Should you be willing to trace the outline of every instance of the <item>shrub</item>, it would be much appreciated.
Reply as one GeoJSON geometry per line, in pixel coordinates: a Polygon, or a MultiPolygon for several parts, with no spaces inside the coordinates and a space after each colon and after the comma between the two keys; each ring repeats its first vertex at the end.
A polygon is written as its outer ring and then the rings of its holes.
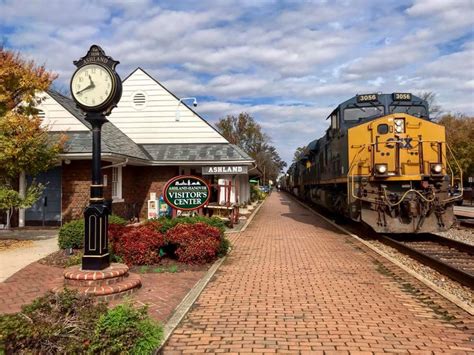
{"type": "Polygon", "coordinates": [[[222,236],[217,254],[218,257],[222,257],[226,255],[228,252],[231,246],[231,244],[229,240],[227,238],[223,237],[222,236]]]}
{"type": "Polygon", "coordinates": [[[84,243],[84,220],[75,220],[67,223],[62,226],[59,231],[58,243],[60,248],[63,249],[71,248],[78,249],[83,247],[84,243]]]}
{"type": "Polygon", "coordinates": [[[204,263],[212,261],[218,254],[221,244],[222,235],[221,231],[217,228],[204,223],[197,223],[193,224],[178,224],[166,232],[166,240],[167,242],[176,246],[175,254],[180,262],[193,263],[204,263]]]}
{"type": "Polygon", "coordinates": [[[161,217],[158,219],[151,219],[148,223],[153,226],[162,233],[166,233],[170,229],[174,227],[179,224],[187,224],[204,223],[217,228],[224,234],[225,228],[225,222],[217,217],[207,217],[197,215],[199,216],[187,217],[179,217],[175,218],[161,217]]]}
{"type": "Polygon", "coordinates": [[[163,336],[162,328],[147,316],[146,308],[135,309],[127,304],[118,306],[108,311],[104,303],[96,303],[93,298],[79,294],[75,291],[67,290],[57,294],[51,292],[42,297],[37,299],[31,304],[23,308],[21,313],[0,316],[0,354],[55,354],[112,353],[151,354],[161,343],[163,336]]]}
{"type": "Polygon", "coordinates": [[[94,325],[102,314],[106,314],[107,308],[103,303],[96,304],[92,298],[79,294],[75,291],[67,290],[57,294],[51,292],[37,299],[31,304],[24,307],[21,313],[0,316],[0,353],[13,353],[83,353],[88,342],[93,336],[94,325]]]}
{"type": "MultiPolygon", "coordinates": [[[[65,224],[61,227],[59,231],[58,244],[61,249],[65,249],[69,248],[78,249],[83,248],[84,244],[84,236],[85,224],[83,218],[78,220],[74,220],[65,224]]],[[[127,224],[127,221],[120,217],[115,215],[109,215],[109,229],[115,225],[123,225],[127,224]]]]}
{"type": "Polygon", "coordinates": [[[159,250],[164,244],[163,234],[149,226],[145,225],[144,226],[134,227],[125,227],[120,231],[115,231],[115,235],[112,238],[113,252],[122,258],[127,265],[135,265],[152,264],[157,263],[160,259],[160,255],[159,250]]]}
{"type": "Polygon", "coordinates": [[[148,318],[146,306],[136,310],[128,304],[123,304],[118,306],[101,316],[97,324],[91,346],[92,353],[121,353],[126,349],[130,349],[130,354],[151,354],[158,347],[162,340],[163,336],[163,332],[160,326],[148,318]]]}
{"type": "Polygon", "coordinates": [[[108,219],[109,223],[109,225],[120,225],[124,226],[128,224],[128,221],[125,219],[117,215],[113,214],[111,215],[110,215],[108,219]]]}

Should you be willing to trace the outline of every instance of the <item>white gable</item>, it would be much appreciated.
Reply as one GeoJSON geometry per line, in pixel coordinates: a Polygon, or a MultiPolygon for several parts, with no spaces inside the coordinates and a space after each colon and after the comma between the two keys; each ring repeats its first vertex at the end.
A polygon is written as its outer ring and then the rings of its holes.
{"type": "Polygon", "coordinates": [[[181,143],[229,143],[220,134],[201,118],[183,104],[179,104],[179,100],[139,68],[128,77],[123,83],[123,92],[121,100],[108,118],[111,122],[138,144],[181,143]],[[177,110],[179,110],[179,121],[176,120],[177,110]]]}
{"type": "Polygon", "coordinates": [[[40,104],[37,105],[37,109],[44,112],[44,117],[42,121],[42,126],[47,128],[51,131],[89,131],[89,129],[73,115],[66,109],[55,100],[47,93],[43,93],[44,100],[42,100],[40,104]]]}

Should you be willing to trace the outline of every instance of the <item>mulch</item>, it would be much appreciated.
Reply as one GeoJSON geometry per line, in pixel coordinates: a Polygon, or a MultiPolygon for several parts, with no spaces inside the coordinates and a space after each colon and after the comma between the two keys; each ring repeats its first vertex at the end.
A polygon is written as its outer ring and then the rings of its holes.
{"type": "Polygon", "coordinates": [[[4,251],[19,248],[32,246],[33,245],[33,241],[29,240],[22,241],[13,239],[2,239],[4,240],[0,240],[0,251],[4,251]]]}

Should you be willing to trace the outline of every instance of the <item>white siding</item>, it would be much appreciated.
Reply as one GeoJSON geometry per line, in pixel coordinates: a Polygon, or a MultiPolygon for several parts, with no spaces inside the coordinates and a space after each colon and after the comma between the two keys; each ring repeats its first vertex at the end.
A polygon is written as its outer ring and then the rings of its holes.
{"type": "Polygon", "coordinates": [[[181,103],[178,107],[179,100],[177,99],[139,68],[123,82],[123,92],[121,100],[108,119],[134,141],[139,144],[182,143],[228,143],[225,139],[202,119],[181,103]],[[146,97],[146,103],[144,107],[136,108],[133,102],[133,96],[138,92],[143,92],[146,97]],[[179,108],[180,121],[176,121],[176,113],[179,108]]]}
{"type": "Polygon", "coordinates": [[[47,128],[51,131],[88,131],[89,129],[68,111],[48,94],[44,92],[44,100],[36,107],[40,110],[44,111],[45,115],[42,125],[47,128]]]}

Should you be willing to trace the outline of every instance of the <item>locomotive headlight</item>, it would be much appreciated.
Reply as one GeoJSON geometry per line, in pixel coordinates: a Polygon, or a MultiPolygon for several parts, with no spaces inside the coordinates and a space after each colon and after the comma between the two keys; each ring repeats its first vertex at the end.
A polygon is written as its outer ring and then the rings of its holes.
{"type": "Polygon", "coordinates": [[[431,164],[431,172],[434,174],[441,174],[442,170],[442,164],[438,163],[434,163],[436,164],[431,164]]]}
{"type": "Polygon", "coordinates": [[[395,132],[398,133],[403,133],[405,130],[405,123],[403,118],[395,118],[394,121],[395,127],[395,132]]]}
{"type": "Polygon", "coordinates": [[[380,175],[382,175],[386,174],[388,169],[387,168],[387,164],[376,164],[375,167],[376,173],[380,175]]]}

